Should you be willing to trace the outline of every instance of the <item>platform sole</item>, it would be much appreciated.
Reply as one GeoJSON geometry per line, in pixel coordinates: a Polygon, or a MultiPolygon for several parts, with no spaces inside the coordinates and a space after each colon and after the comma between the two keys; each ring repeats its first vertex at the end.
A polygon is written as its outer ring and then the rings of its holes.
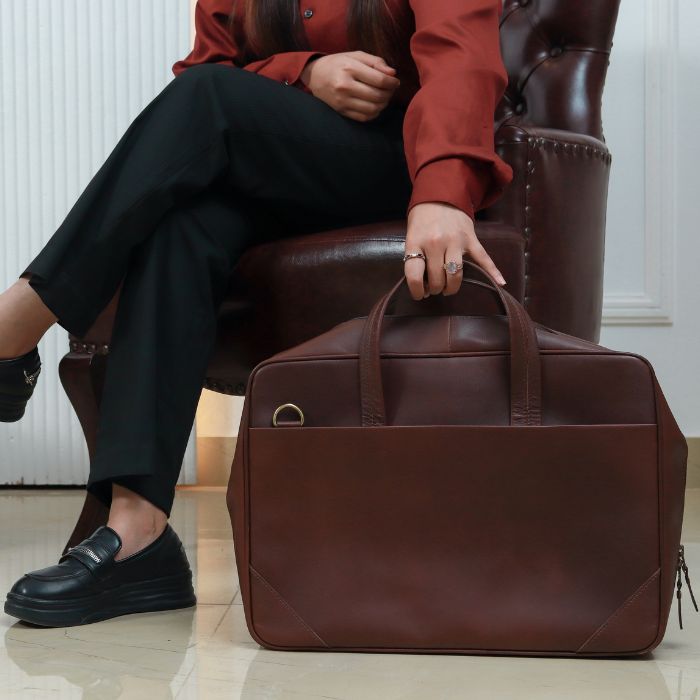
{"type": "Polygon", "coordinates": [[[0,394],[0,422],[15,422],[21,419],[24,415],[28,399],[21,399],[5,394],[0,394]]]}
{"type": "Polygon", "coordinates": [[[4,612],[29,623],[49,627],[71,626],[91,623],[127,614],[168,610],[190,607],[196,604],[196,598],[192,584],[192,575],[190,571],[181,574],[128,584],[94,595],[77,599],[59,600],[46,600],[8,593],[4,608],[4,612]]]}

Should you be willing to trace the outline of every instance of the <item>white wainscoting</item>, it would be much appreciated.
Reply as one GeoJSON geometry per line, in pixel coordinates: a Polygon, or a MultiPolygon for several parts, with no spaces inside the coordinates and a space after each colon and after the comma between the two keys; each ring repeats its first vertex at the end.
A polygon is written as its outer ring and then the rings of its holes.
{"type": "MultiPolygon", "coordinates": [[[[134,117],[172,77],[171,64],[189,51],[191,37],[190,0],[0,0],[0,285],[4,288],[12,283],[49,238],[134,117]]],[[[67,332],[55,326],[39,344],[45,368],[23,421],[13,424],[0,424],[0,483],[51,484],[84,484],[88,473],[88,457],[80,427],[60,384],[57,372],[58,361],[67,350],[67,332]]],[[[179,482],[192,483],[195,478],[195,451],[192,436],[179,482]]]]}
{"type": "Polygon", "coordinates": [[[604,323],[600,342],[608,347],[640,354],[651,360],[670,406],[687,437],[700,437],[700,375],[697,358],[700,354],[700,276],[698,272],[700,241],[697,231],[700,214],[697,173],[700,150],[697,144],[697,115],[700,108],[697,68],[700,63],[700,5],[693,0],[646,0],[631,3],[623,0],[611,58],[609,76],[603,101],[603,124],[613,158],[607,222],[604,323]]]}
{"type": "Polygon", "coordinates": [[[604,99],[603,125],[606,132],[612,133],[613,167],[609,207],[608,248],[603,323],[608,325],[625,324],[667,324],[672,322],[674,306],[674,263],[676,222],[675,187],[676,163],[676,127],[674,121],[677,98],[676,70],[678,37],[678,0],[647,0],[636,4],[623,3],[613,48],[610,73],[604,99]],[[622,195],[632,172],[642,175],[636,195],[642,224],[629,215],[629,201],[622,195]],[[636,266],[637,286],[619,289],[618,280],[630,265],[636,266]],[[637,150],[616,152],[616,145],[631,146],[637,150]],[[629,254],[631,248],[642,255],[629,254]]]}

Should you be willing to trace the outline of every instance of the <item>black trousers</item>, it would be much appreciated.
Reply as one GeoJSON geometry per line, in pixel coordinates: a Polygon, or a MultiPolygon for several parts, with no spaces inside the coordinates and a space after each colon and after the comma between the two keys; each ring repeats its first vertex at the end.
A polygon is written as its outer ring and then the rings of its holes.
{"type": "Polygon", "coordinates": [[[137,116],[49,241],[22,274],[68,332],[83,337],[124,279],[108,360],[98,434],[86,488],[109,505],[112,481],[133,489],[170,516],[175,488],[216,334],[217,311],[229,284],[233,266],[248,246],[278,237],[403,216],[412,190],[402,143],[403,109],[391,105],[376,119],[363,123],[343,116],[321,100],[298,89],[245,70],[212,64],[191,67],[173,80],[137,116]]]}

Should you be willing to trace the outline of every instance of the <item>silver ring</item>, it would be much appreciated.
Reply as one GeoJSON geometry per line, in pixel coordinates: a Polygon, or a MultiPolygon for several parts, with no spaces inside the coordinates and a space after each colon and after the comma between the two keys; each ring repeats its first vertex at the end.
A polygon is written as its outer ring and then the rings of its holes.
{"type": "Polygon", "coordinates": [[[441,266],[450,274],[454,274],[463,268],[463,264],[459,264],[455,261],[451,260],[441,266]]]}
{"type": "Polygon", "coordinates": [[[403,262],[405,262],[409,259],[414,258],[421,258],[425,260],[425,254],[422,252],[418,252],[414,253],[408,253],[404,254],[403,258],[403,262]]]}

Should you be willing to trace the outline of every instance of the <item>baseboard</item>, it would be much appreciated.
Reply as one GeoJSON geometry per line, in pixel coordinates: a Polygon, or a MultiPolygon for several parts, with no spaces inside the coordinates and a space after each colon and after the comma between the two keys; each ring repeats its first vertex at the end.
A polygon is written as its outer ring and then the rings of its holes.
{"type": "MultiPolygon", "coordinates": [[[[236,442],[236,437],[198,437],[197,442],[197,463],[198,485],[213,486],[227,486],[236,442]]],[[[700,437],[687,438],[689,450],[687,470],[687,488],[700,488],[700,437]]]]}

